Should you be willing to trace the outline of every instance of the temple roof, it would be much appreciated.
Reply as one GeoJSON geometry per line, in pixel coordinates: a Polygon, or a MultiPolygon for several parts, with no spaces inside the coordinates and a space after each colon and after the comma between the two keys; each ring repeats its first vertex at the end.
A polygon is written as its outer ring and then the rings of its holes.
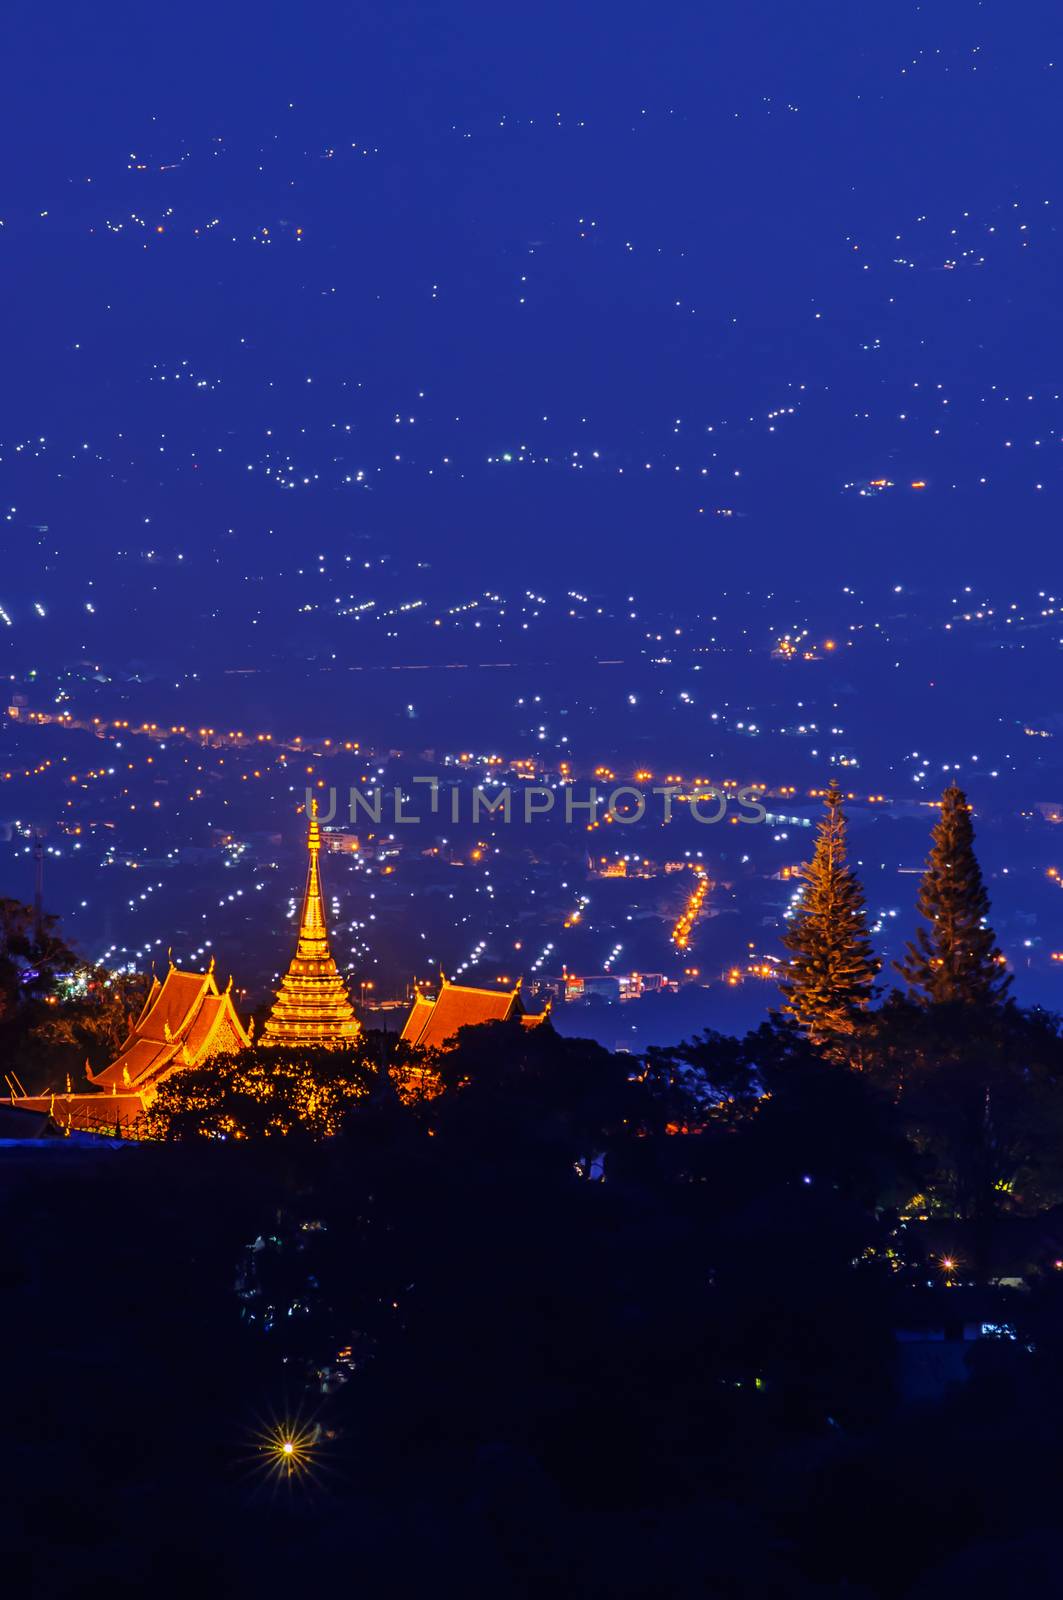
{"type": "Polygon", "coordinates": [[[417,991],[408,1017],[402,1030],[401,1038],[408,1042],[417,1042],[419,1036],[435,1008],[435,999],[417,991]]]}
{"type": "Polygon", "coordinates": [[[519,984],[511,990],[496,991],[450,983],[444,977],[438,994],[435,998],[417,994],[400,1038],[410,1044],[428,1049],[444,1049],[462,1027],[519,1018],[526,1027],[537,1026],[547,1018],[548,1010],[532,1015],[525,1014],[519,984]]]}
{"type": "Polygon", "coordinates": [[[89,1080],[96,1088],[87,1092],[13,1097],[11,1105],[44,1113],[63,1128],[112,1133],[117,1126],[127,1133],[135,1133],[137,1124],[164,1078],[183,1067],[198,1066],[221,1050],[246,1048],[251,1039],[236,1013],[229,990],[218,991],[212,966],[203,974],[184,972],[171,966],[163,982],[154,976],[146,1001],[115,1062],[97,1074],[88,1073],[89,1080]]]}
{"type": "Polygon", "coordinates": [[[40,1112],[64,1129],[113,1135],[118,1128],[125,1134],[135,1134],[137,1125],[145,1110],[148,1097],[136,1092],[111,1094],[89,1092],[20,1097],[11,1102],[18,1109],[40,1112]]]}
{"type": "Polygon", "coordinates": [[[142,1089],[157,1082],[176,1066],[198,1065],[218,1048],[243,1048],[251,1041],[236,1012],[229,991],[221,992],[217,987],[212,966],[205,974],[183,972],[171,966],[163,983],[155,977],[143,1008],[116,1060],[98,1074],[90,1075],[90,1082],[115,1090],[142,1089]]]}

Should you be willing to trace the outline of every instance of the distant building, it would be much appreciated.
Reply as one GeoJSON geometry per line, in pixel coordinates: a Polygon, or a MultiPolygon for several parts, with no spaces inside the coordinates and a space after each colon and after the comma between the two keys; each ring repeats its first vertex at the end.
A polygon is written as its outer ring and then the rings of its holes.
{"type": "Polygon", "coordinates": [[[611,1003],[620,1001],[622,992],[620,977],[607,974],[597,974],[584,977],[569,976],[567,998],[574,999],[597,997],[611,1003]]]}
{"type": "Polygon", "coordinates": [[[644,994],[664,991],[672,986],[664,974],[657,973],[632,974],[632,981],[637,983],[637,992],[644,994]]]}
{"type": "Polygon", "coordinates": [[[596,876],[603,878],[626,878],[628,874],[628,863],[624,858],[612,859],[603,856],[597,858],[589,857],[591,870],[596,876]]]}
{"type": "Polygon", "coordinates": [[[338,828],[327,827],[322,829],[322,844],[327,852],[336,853],[358,854],[361,850],[361,844],[359,835],[351,831],[338,828]]]}

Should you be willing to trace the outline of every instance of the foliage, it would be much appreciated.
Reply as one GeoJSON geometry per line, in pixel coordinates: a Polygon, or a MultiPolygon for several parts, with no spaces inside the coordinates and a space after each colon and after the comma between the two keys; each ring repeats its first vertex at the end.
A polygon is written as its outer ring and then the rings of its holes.
{"type": "Polygon", "coordinates": [[[76,965],[76,958],[59,933],[57,917],[49,914],[43,915],[38,926],[34,907],[10,898],[0,898],[0,1014],[5,1016],[17,1008],[20,999],[32,998],[48,992],[58,972],[69,969],[76,965]]]}
{"type": "Polygon", "coordinates": [[[964,1001],[926,1006],[895,993],[865,1025],[860,1052],[866,1071],[895,1102],[913,1143],[926,1155],[928,1193],[948,1214],[978,1222],[1011,1210],[1033,1211],[1063,1201],[1063,1041],[1059,1020],[1040,1010],[1025,1011],[1013,1004],[976,1006],[964,1001]]]}
{"type": "Polygon", "coordinates": [[[259,1042],[242,1051],[215,1055],[197,1067],[180,1067],[163,1081],[144,1119],[147,1138],[177,1142],[203,1138],[254,1141],[281,1137],[302,1143],[337,1136],[352,1112],[385,1105],[416,1104],[435,1090],[431,1067],[424,1054],[387,1032],[367,1030],[346,1047],[312,1046],[282,1049],[259,1042]]]}
{"type": "MultiPolygon", "coordinates": [[[[727,1172],[735,1193],[761,1194],[780,1187],[792,1190],[823,1184],[857,1206],[871,1209],[892,1204],[911,1191],[918,1166],[896,1109],[879,1085],[811,1043],[792,1019],[776,1018],[738,1041],[707,1033],[661,1054],[686,1070],[682,1080],[691,1098],[686,1131],[700,1130],[705,1169],[727,1172]]],[[[671,1141],[680,1147],[692,1142],[682,1138],[671,1141]]]]}
{"type": "Polygon", "coordinates": [[[857,877],[847,862],[847,826],[838,785],[833,780],[824,800],[826,814],[821,822],[812,860],[802,868],[806,889],[782,942],[790,954],[786,978],[780,985],[786,1001],[784,1009],[814,1041],[851,1033],[860,1012],[867,1007],[880,964],[873,951],[867,929],[863,892],[857,877]]]}
{"type": "Polygon", "coordinates": [[[47,1040],[36,1038],[34,1032],[49,1014],[49,1006],[60,1004],[60,980],[77,969],[80,963],[59,932],[58,919],[46,914],[38,921],[33,907],[11,898],[0,898],[0,1059],[15,1065],[30,1090],[48,1086],[51,1080],[69,1068],[69,1059],[58,1062],[47,1040]]]}
{"type": "Polygon", "coordinates": [[[904,960],[895,964],[911,993],[925,1003],[991,1005],[1005,999],[1011,982],[988,920],[990,905],[975,851],[971,809],[963,791],[954,782],[943,793],[940,816],[932,832],[932,845],[917,899],[918,912],[926,923],[908,945],[904,960]]]}
{"type": "Polygon", "coordinates": [[[948,1140],[977,1142],[961,1110],[923,1099],[923,1077],[1013,1062],[1016,1115],[1022,1086],[1054,1096],[1060,1031],[1052,1019],[999,1007],[997,1032],[975,1028],[973,1008],[921,1007],[897,996],[860,1026],[851,1070],[784,1019],[735,1041],[709,1032],[644,1061],[516,1022],[472,1028],[434,1061],[410,1056],[393,1037],[366,1035],[352,1052],[253,1050],[174,1074],[158,1096],[164,1137],[131,1153],[96,1157],[91,1233],[53,1225],[84,1203],[84,1168],[40,1202],[16,1190],[5,1278],[5,1320],[48,1362],[48,1383],[12,1393],[8,1431],[19,1458],[11,1503],[37,1527],[59,1503],[47,1559],[70,1591],[87,1563],[101,1576],[154,1574],[161,1558],[236,1593],[333,1581],[348,1568],[353,1530],[369,1587],[402,1594],[430,1588],[442,1560],[486,1594],[547,1592],[558,1583],[595,1595],[907,1595],[919,1566],[950,1556],[996,1508],[1018,1528],[1045,1526],[1063,1485],[1057,1454],[1063,1300],[1049,1274],[1017,1310],[997,1292],[924,1287],[934,1272],[918,1228],[890,1213],[898,1197],[935,1184],[949,1206],[948,1140]],[[912,1407],[895,1338],[927,1302],[929,1318],[1014,1323],[1016,1339],[972,1343],[974,1378],[960,1394],[912,1407]],[[308,1475],[279,1487],[257,1469],[281,1423],[310,1437],[308,1475]],[[93,1305],[71,1346],[68,1304],[93,1305]],[[925,1491],[911,1500],[911,1461],[926,1462],[925,1491]],[[115,1382],[134,1388],[141,1404],[115,1407],[115,1382]],[[876,1544],[884,1514],[900,1533],[876,1544]]]}
{"type": "MultiPolygon", "coordinates": [[[[784,1016],[737,1040],[708,1031],[641,1059],[516,1021],[463,1029],[454,1049],[426,1058],[390,1035],[364,1034],[351,1050],[252,1049],[173,1072],[149,1113],[153,1140],[136,1149],[16,1164],[9,1179],[4,1326],[40,1359],[48,1381],[14,1387],[8,1409],[11,1508],[27,1529],[14,1549],[39,1592],[73,1593],[87,1570],[109,1591],[156,1582],[159,1569],[235,1594],[343,1581],[356,1537],[360,1574],[373,1592],[425,1592],[444,1562],[478,1592],[503,1595],[575,1588],[590,1595],[910,1595],[914,1575],[970,1546],[990,1518],[1022,1538],[1050,1524],[1063,1484],[1056,1441],[1063,1402],[1063,1240],[1051,1209],[1063,1195],[1063,1045],[1058,1020],[1011,1005],[922,1004],[897,994],[854,1019],[844,1055],[784,1016]],[[1015,1335],[970,1342],[970,1382],[912,1406],[897,1332],[923,1317],[931,1328],[984,1320],[1015,1335]],[[1041,1267],[1029,1295],[989,1289],[989,1227],[1035,1211],[1020,1252],[1041,1267]],[[958,1235],[967,1285],[946,1289],[933,1255],[934,1226],[896,1213],[917,1190],[958,1235]],[[292,1431],[306,1441],[307,1474],[276,1482],[261,1470],[292,1431]],[[91,1227],[54,1225],[82,1214],[91,1169],[91,1227]],[[69,1306],[91,1307],[69,1339],[69,1306]],[[912,1499],[912,1461],[922,1463],[921,1492],[912,1499]]],[[[40,1005],[75,1028],[91,998],[76,979],[40,1005]]],[[[962,1380],[964,1344],[939,1337],[915,1353],[962,1380]]]]}
{"type": "Polygon", "coordinates": [[[338,1133],[351,1108],[370,1094],[378,1079],[373,1041],[363,1035],[350,1050],[319,1047],[280,1049],[256,1045],[241,1051],[216,1055],[201,1065],[177,1069],[161,1085],[146,1115],[146,1137],[163,1140],[218,1139],[255,1140],[277,1137],[314,1140],[338,1133]]]}
{"type": "Polygon", "coordinates": [[[709,1125],[731,1125],[748,1115],[759,1093],[742,1042],[707,1029],[675,1047],[652,1047],[647,1051],[645,1067],[646,1081],[655,1099],[666,1111],[666,1125],[674,1130],[703,1130],[709,1125]]]}
{"type": "Polygon", "coordinates": [[[28,1033],[28,1048],[46,1062],[51,1088],[61,1085],[63,1073],[79,1082],[84,1062],[95,1072],[112,1063],[123,1045],[147,995],[147,979],[141,974],[114,973],[103,967],[79,966],[58,981],[48,999],[48,1009],[28,1033]]]}
{"type": "Polygon", "coordinates": [[[517,1018],[460,1029],[455,1048],[439,1053],[434,1063],[440,1093],[425,1106],[425,1117],[433,1135],[467,1149],[471,1156],[513,1166],[531,1162],[554,1174],[589,1173],[611,1142],[637,1125],[648,1108],[648,1097],[633,1079],[637,1064],[630,1057],[613,1055],[592,1041],[564,1038],[548,1026],[527,1027],[517,1018]]]}

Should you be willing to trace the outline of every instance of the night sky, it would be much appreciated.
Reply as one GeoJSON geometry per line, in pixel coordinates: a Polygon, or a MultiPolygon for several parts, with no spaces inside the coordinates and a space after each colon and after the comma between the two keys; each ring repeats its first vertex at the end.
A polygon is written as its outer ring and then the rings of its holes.
{"type": "Polygon", "coordinates": [[[995,3],[723,4],[509,8],[466,4],[179,6],[7,6],[3,26],[5,160],[0,235],[6,306],[0,444],[7,554],[0,603],[19,626],[37,603],[83,621],[87,578],[105,593],[132,554],[179,550],[231,588],[239,571],[273,572],[308,539],[323,553],[366,533],[410,561],[429,556],[457,583],[569,582],[710,603],[721,584],[745,583],[807,593],[823,585],[992,581],[1006,544],[1008,580],[1050,583],[1061,485],[1063,340],[1058,306],[1062,41],[1054,7],[995,3]]]}
{"type": "MultiPolygon", "coordinates": [[[[1055,1004],[1061,969],[1059,847],[1046,819],[1063,811],[1059,683],[1063,416],[1061,28],[1054,7],[990,3],[702,4],[664,7],[318,6],[6,7],[0,250],[5,296],[0,422],[0,670],[30,710],[260,730],[446,761],[465,749],[630,774],[640,767],[761,783],[802,798],[807,829],[831,769],[861,807],[897,800],[901,811],[859,841],[859,863],[888,961],[909,934],[932,797],[957,776],[974,801],[996,924],[1026,996],[1055,1004]],[[846,648],[789,669],[772,652],[787,631],[815,651],[829,637],[846,648]]],[[[283,765],[245,775],[213,753],[170,751],[166,774],[135,748],[40,735],[7,724],[0,814],[10,891],[28,894],[32,828],[49,834],[48,901],[82,949],[107,960],[200,959],[208,927],[253,993],[265,992],[286,947],[288,894],[301,875],[300,781],[283,765]],[[288,851],[268,915],[225,925],[229,898],[184,875],[195,908],[178,915],[173,878],[149,915],[102,863],[204,849],[219,832],[277,831],[288,851]],[[75,815],[107,837],[66,848],[75,815]]],[[[425,931],[420,872],[399,873],[369,954],[361,883],[351,886],[349,966],[401,988],[426,957],[452,966],[493,938],[476,971],[492,980],[510,968],[518,917],[543,907],[526,945],[553,960],[583,842],[573,836],[548,909],[511,851],[505,894],[477,881],[452,925],[425,931]]],[[[719,880],[756,875],[714,895],[699,957],[713,974],[776,944],[787,900],[776,871],[805,848],[783,825],[735,864],[720,839],[702,840],[719,880]]],[[[635,916],[627,907],[566,935],[571,966],[598,972],[635,916]]],[[[623,957],[655,971],[674,909],[661,890],[651,947],[623,957]]]]}

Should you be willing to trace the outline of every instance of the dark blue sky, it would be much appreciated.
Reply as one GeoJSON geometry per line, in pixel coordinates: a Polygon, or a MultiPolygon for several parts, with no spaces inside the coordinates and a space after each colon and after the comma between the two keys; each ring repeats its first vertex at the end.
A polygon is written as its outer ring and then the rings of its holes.
{"type": "Polygon", "coordinates": [[[500,586],[549,576],[710,600],[717,584],[741,580],[799,590],[830,583],[993,581],[1006,546],[1008,578],[1052,583],[1062,478],[1063,334],[1059,315],[1063,43],[1055,6],[988,3],[742,4],[654,7],[489,5],[7,6],[3,25],[5,162],[0,249],[7,312],[0,417],[0,492],[13,545],[0,605],[24,607],[46,562],[50,605],[147,543],[213,561],[220,550],[270,574],[307,539],[330,552],[365,534],[412,558],[443,550],[456,583],[477,575],[500,586]]]}

